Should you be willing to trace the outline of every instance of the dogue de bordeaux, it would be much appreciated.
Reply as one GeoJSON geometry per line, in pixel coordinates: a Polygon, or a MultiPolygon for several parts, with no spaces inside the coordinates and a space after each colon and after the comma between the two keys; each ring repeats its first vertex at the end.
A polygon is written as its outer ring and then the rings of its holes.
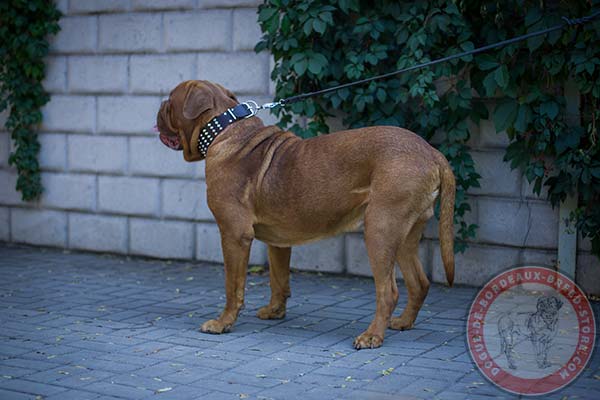
{"type": "Polygon", "coordinates": [[[290,296],[289,267],[292,246],[314,241],[351,230],[363,221],[366,246],[376,289],[376,313],[367,330],[355,338],[355,349],[380,347],[387,328],[403,330],[412,328],[430,285],[418,256],[418,245],[427,221],[432,217],[436,199],[440,198],[439,232],[441,255],[448,283],[452,284],[454,276],[453,231],[453,215],[455,196],[455,178],[445,157],[419,136],[405,129],[389,126],[377,126],[342,131],[305,140],[275,126],[267,126],[228,90],[215,83],[195,80],[181,82],[161,105],[156,119],[161,141],[172,149],[182,150],[185,161],[206,160],[207,201],[220,230],[225,272],[226,306],[219,317],[205,322],[201,327],[202,332],[220,334],[231,329],[243,304],[248,261],[251,243],[255,238],[268,244],[271,296],[269,304],[259,309],[258,317],[262,319],[280,319],[286,315],[286,299],[290,296]],[[391,317],[399,297],[395,272],[396,261],[400,267],[408,292],[408,303],[400,317],[391,317]]]}

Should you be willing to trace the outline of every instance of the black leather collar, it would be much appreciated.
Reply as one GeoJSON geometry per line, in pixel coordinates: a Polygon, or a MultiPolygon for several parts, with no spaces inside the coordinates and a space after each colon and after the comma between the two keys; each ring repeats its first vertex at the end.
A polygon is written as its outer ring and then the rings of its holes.
{"type": "Polygon", "coordinates": [[[205,158],[209,147],[219,133],[223,131],[228,126],[239,120],[255,115],[256,111],[247,103],[242,103],[226,110],[227,111],[210,120],[201,130],[198,140],[198,150],[205,158]]]}

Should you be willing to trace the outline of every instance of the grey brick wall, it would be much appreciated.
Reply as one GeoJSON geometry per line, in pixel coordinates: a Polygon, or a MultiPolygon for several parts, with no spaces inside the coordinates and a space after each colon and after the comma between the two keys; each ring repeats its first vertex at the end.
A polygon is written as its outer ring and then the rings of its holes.
{"type": "MultiPolygon", "coordinates": [[[[256,20],[256,0],[63,0],[57,3],[65,15],[60,22],[62,30],[52,42],[45,85],[53,99],[44,109],[44,122],[40,129],[42,177],[46,190],[39,202],[25,204],[15,191],[16,173],[7,163],[11,144],[3,125],[6,115],[0,115],[0,240],[41,245],[168,258],[194,259],[215,262],[222,261],[218,230],[205,202],[204,163],[186,164],[179,153],[172,152],[159,142],[153,129],[160,100],[181,80],[198,78],[216,81],[234,91],[241,100],[271,101],[274,87],[268,78],[272,62],[267,54],[254,54],[253,47],[261,35],[256,20]]],[[[457,256],[457,283],[480,284],[496,272],[518,263],[533,262],[552,265],[555,261],[557,242],[557,211],[531,194],[530,185],[501,160],[508,142],[505,133],[496,133],[491,121],[483,121],[477,126],[473,125],[473,155],[482,178],[481,187],[472,191],[470,221],[480,226],[478,237],[465,254],[457,256]]],[[[291,263],[298,269],[371,275],[361,232],[356,232],[296,248],[291,263]]],[[[423,265],[435,281],[445,281],[439,255],[436,222],[431,221],[420,249],[423,265]]],[[[590,254],[590,242],[580,241],[578,280],[588,289],[600,288],[600,265],[590,254]]],[[[266,246],[255,242],[250,263],[266,263],[266,246]]],[[[265,123],[274,123],[274,117],[264,114],[265,123]]]]}

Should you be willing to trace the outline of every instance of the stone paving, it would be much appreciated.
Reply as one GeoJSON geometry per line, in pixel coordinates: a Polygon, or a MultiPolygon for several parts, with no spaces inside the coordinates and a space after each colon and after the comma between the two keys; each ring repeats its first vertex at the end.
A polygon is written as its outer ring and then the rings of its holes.
{"type": "MultiPolygon", "coordinates": [[[[367,327],[374,312],[374,287],[371,279],[364,278],[298,273],[292,273],[292,291],[286,319],[277,321],[262,321],[255,317],[256,310],[268,301],[268,276],[249,275],[246,305],[233,331],[225,335],[200,334],[198,327],[204,320],[217,316],[224,303],[223,266],[149,260],[4,245],[0,246],[0,399],[96,400],[119,399],[382,399],[485,399],[511,396],[492,385],[474,368],[466,349],[464,330],[466,311],[476,292],[474,288],[433,285],[413,330],[402,332],[388,330],[383,348],[355,351],[352,347],[352,339],[367,327]]],[[[600,355],[596,350],[592,362],[575,383],[546,398],[567,399],[600,399],[600,355]]],[[[401,297],[396,316],[405,303],[404,283],[400,282],[401,297]]],[[[597,315],[600,308],[597,302],[594,306],[597,315]]]]}

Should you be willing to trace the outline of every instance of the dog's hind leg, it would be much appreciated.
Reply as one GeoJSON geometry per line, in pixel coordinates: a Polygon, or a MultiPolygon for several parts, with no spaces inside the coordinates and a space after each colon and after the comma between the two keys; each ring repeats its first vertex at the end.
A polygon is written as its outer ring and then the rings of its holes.
{"type": "Polygon", "coordinates": [[[505,340],[504,353],[507,359],[507,363],[509,368],[512,369],[517,369],[517,367],[514,361],[513,355],[514,341],[514,335],[510,332],[507,337],[502,338],[505,340]]]}
{"type": "Polygon", "coordinates": [[[396,216],[399,211],[374,207],[371,203],[365,212],[365,240],[368,254],[373,274],[376,292],[376,312],[374,318],[366,331],[357,337],[354,342],[355,349],[380,347],[383,342],[385,331],[389,324],[389,320],[398,300],[398,292],[395,280],[394,266],[398,245],[407,234],[403,231],[404,224],[398,224],[396,218],[390,218],[391,214],[396,216]]]}
{"type": "Polygon", "coordinates": [[[291,252],[291,247],[283,248],[268,245],[268,251],[269,267],[271,294],[270,303],[258,310],[257,315],[260,319],[280,319],[285,317],[286,311],[286,299],[291,295],[289,284],[290,271],[289,267],[291,252]]]}
{"type": "Polygon", "coordinates": [[[513,359],[512,355],[514,344],[514,329],[515,331],[514,323],[510,317],[510,314],[502,314],[498,319],[498,334],[500,338],[501,344],[501,351],[506,357],[508,365],[510,369],[517,369],[513,359]]]}
{"type": "Polygon", "coordinates": [[[517,368],[513,358],[514,338],[514,334],[510,331],[504,331],[500,332],[501,342],[501,348],[506,357],[508,366],[511,369],[515,369],[517,368]]]}
{"type": "Polygon", "coordinates": [[[501,347],[501,351],[505,356],[507,360],[507,363],[510,369],[517,369],[515,364],[512,356],[513,346],[513,339],[512,334],[505,332],[501,332],[500,335],[501,347]]]}
{"type": "Polygon", "coordinates": [[[407,304],[400,317],[391,318],[390,325],[390,329],[401,330],[411,329],[421,308],[429,289],[430,283],[423,269],[418,253],[420,240],[427,221],[424,215],[413,227],[403,244],[400,247],[397,256],[397,260],[407,288],[408,296],[407,304]]]}

